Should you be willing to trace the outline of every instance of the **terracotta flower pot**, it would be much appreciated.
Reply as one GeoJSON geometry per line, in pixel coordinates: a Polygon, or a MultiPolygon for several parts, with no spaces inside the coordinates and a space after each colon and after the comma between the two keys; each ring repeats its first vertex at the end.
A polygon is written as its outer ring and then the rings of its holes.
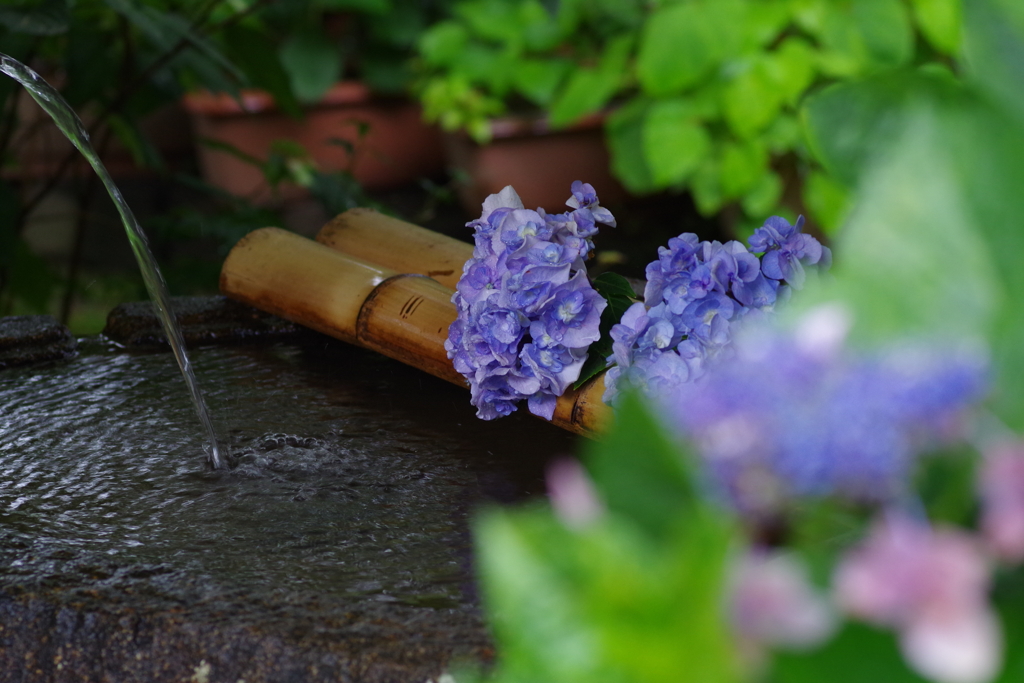
{"type": "MultiPolygon", "coordinates": [[[[341,82],[332,87],[320,102],[306,109],[304,119],[297,120],[278,110],[271,96],[263,91],[242,91],[241,103],[224,93],[199,92],[188,94],[183,102],[193,119],[202,169],[208,182],[232,193],[259,201],[269,199],[271,193],[259,169],[229,153],[201,144],[204,138],[226,143],[255,158],[265,161],[274,140],[285,139],[300,143],[323,170],[349,170],[365,188],[382,188],[400,185],[437,172],[443,168],[443,146],[437,129],[422,122],[419,106],[404,99],[375,97],[365,85],[357,82],[341,82]],[[331,140],[345,140],[352,145],[353,152],[331,140]]],[[[284,196],[298,194],[297,188],[285,188],[284,196]]]]}
{"type": "Polygon", "coordinates": [[[491,122],[492,142],[481,146],[463,133],[445,135],[445,144],[450,166],[462,172],[466,182],[459,184],[460,199],[468,214],[479,213],[482,201],[490,194],[498,192],[507,185],[512,185],[528,208],[541,207],[548,211],[557,212],[563,211],[572,181],[581,180],[594,186],[603,204],[624,198],[626,191],[610,172],[609,153],[603,137],[603,116],[593,115],[566,129],[552,130],[542,118],[504,118],[491,122]]]}

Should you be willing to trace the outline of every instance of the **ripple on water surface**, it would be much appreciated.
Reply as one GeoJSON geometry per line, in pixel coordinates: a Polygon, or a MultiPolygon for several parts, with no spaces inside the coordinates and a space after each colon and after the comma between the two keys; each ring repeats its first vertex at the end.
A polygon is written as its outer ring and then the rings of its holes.
{"type": "Polygon", "coordinates": [[[501,423],[481,423],[472,416],[466,392],[372,354],[336,343],[311,344],[201,349],[195,356],[196,369],[222,438],[227,440],[237,464],[230,472],[206,472],[203,460],[204,438],[171,355],[116,352],[96,345],[73,362],[0,374],[0,535],[3,584],[57,580],[68,561],[106,567],[109,574],[146,567],[200,584],[205,596],[256,595],[267,592],[330,597],[349,603],[389,601],[432,607],[473,607],[467,518],[483,500],[514,500],[539,490],[543,461],[573,447],[568,435],[523,415],[501,423]]]}

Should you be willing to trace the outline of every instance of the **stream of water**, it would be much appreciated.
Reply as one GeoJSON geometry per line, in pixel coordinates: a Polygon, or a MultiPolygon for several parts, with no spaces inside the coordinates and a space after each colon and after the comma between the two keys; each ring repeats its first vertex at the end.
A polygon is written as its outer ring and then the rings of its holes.
{"type": "Polygon", "coordinates": [[[207,459],[211,467],[218,469],[224,465],[214,427],[202,393],[199,388],[186,350],[180,328],[172,313],[166,284],[148,244],[148,240],[129,207],[90,143],[88,134],[78,116],[55,89],[30,68],[0,52],[0,71],[20,83],[54,121],[58,127],[87,160],[104,184],[120,215],[132,249],[138,262],[144,281],[189,391],[195,411],[207,433],[209,444],[207,459]]]}

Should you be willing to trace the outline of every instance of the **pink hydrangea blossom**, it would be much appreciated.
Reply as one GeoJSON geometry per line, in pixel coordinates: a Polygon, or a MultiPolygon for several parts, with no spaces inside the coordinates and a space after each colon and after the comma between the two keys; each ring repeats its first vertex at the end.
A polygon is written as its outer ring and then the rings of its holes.
{"type": "Polygon", "coordinates": [[[985,683],[995,676],[1001,662],[1002,639],[999,624],[988,604],[989,564],[978,541],[966,533],[951,529],[936,529],[900,516],[892,516],[874,527],[865,541],[842,560],[837,570],[834,585],[837,602],[850,614],[876,624],[893,628],[899,632],[902,651],[909,664],[919,672],[941,683],[985,683]]]}
{"type": "Polygon", "coordinates": [[[979,473],[979,485],[982,510],[980,525],[983,536],[991,551],[996,557],[1012,562],[1024,561],[1024,441],[1002,442],[988,451],[979,473]]]}

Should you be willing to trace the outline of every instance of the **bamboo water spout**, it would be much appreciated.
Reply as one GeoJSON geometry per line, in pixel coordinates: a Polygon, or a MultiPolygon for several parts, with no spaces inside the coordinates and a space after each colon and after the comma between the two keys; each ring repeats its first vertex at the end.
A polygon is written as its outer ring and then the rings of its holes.
{"type": "MultiPolygon", "coordinates": [[[[385,223],[388,249],[382,250],[372,244],[382,237],[371,230],[355,231],[355,239],[339,241],[360,254],[374,253],[389,263],[373,263],[278,228],[264,228],[248,234],[232,249],[222,268],[220,287],[224,295],[335,337],[379,352],[464,387],[465,379],[454,370],[444,348],[448,327],[458,314],[451,300],[454,291],[424,274],[399,272],[393,265],[406,266],[417,263],[416,253],[433,255],[419,263],[428,272],[467,245],[389,217],[385,223]],[[406,225],[413,237],[405,240],[406,225]],[[424,244],[442,245],[431,248],[424,244]]],[[[600,400],[604,390],[602,375],[575,391],[568,391],[559,399],[552,423],[586,436],[599,432],[610,417],[610,409],[600,400]]],[[[376,214],[371,221],[386,217],[376,214]]]]}

